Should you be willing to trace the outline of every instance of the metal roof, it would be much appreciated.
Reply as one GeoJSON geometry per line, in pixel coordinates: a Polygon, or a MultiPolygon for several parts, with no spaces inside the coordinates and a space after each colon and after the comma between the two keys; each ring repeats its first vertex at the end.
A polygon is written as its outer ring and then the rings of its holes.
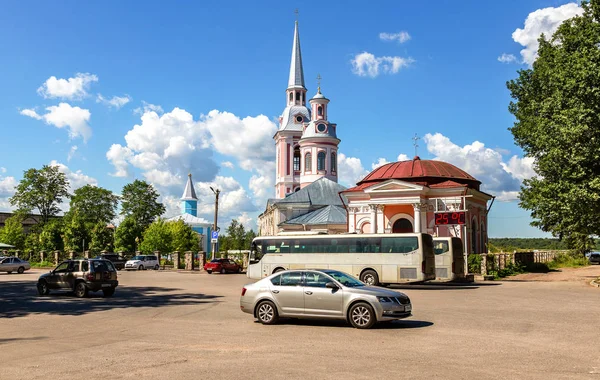
{"type": "Polygon", "coordinates": [[[195,192],[193,184],[192,177],[191,173],[189,174],[188,175],[188,179],[181,200],[198,200],[198,199],[195,192]]]}
{"type": "Polygon", "coordinates": [[[300,44],[298,28],[298,21],[296,21],[295,26],[293,46],[292,53],[288,88],[305,88],[302,61],[300,44]]]}
{"type": "Polygon", "coordinates": [[[339,184],[324,177],[322,177],[314,182],[282,199],[274,200],[272,204],[287,204],[291,203],[302,204],[307,204],[313,206],[325,206],[334,205],[343,206],[344,204],[340,198],[339,193],[347,188],[339,184]]]}
{"type": "Polygon", "coordinates": [[[330,205],[296,217],[281,223],[279,225],[318,225],[341,224],[347,224],[347,214],[344,207],[336,205],[330,205]]]}

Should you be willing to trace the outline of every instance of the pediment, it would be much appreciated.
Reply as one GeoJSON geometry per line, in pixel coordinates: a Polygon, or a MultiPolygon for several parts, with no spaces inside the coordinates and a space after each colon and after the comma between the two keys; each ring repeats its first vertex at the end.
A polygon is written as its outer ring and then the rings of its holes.
{"type": "Polygon", "coordinates": [[[419,191],[423,190],[423,186],[418,185],[411,183],[398,180],[389,180],[384,182],[376,184],[365,189],[364,191],[369,193],[372,192],[408,192],[419,191]]]}

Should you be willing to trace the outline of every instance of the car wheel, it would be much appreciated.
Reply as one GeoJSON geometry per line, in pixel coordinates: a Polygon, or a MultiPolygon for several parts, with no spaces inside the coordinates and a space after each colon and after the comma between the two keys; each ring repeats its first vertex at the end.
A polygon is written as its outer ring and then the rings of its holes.
{"type": "Polygon", "coordinates": [[[75,294],[78,298],[82,298],[87,297],[88,293],[88,289],[84,282],[78,282],[75,286],[75,294]]]}
{"type": "Polygon", "coordinates": [[[154,268],[155,270],[159,270],[159,266],[157,263],[154,268]]]}
{"type": "Polygon", "coordinates": [[[142,265],[141,264],[138,268],[138,270],[144,270],[144,266],[142,265]]]}
{"type": "Polygon", "coordinates": [[[237,273],[241,273],[242,271],[242,267],[238,267],[237,273]]]}
{"type": "Polygon", "coordinates": [[[115,292],[115,288],[110,288],[112,289],[103,289],[103,296],[106,297],[111,297],[113,296],[115,292]]]}
{"type": "Polygon", "coordinates": [[[47,283],[45,280],[40,280],[37,285],[37,289],[38,293],[40,296],[47,295],[50,293],[47,283]]]}
{"type": "Polygon", "coordinates": [[[221,274],[225,274],[226,272],[225,268],[222,268],[220,272],[221,274]]]}
{"type": "Polygon", "coordinates": [[[375,286],[379,285],[379,281],[378,277],[377,272],[376,272],[372,270],[366,270],[361,274],[360,279],[360,280],[366,284],[371,286],[375,286]]]}
{"type": "Polygon", "coordinates": [[[208,275],[209,274],[212,274],[212,270],[207,270],[208,275]]]}
{"type": "Polygon", "coordinates": [[[279,317],[278,316],[277,310],[275,306],[272,302],[268,301],[262,301],[257,307],[256,315],[259,321],[263,324],[268,325],[276,323],[279,317]]]}
{"type": "Polygon", "coordinates": [[[19,267],[17,272],[20,274],[23,274],[25,270],[24,267],[19,267]]]}
{"type": "Polygon", "coordinates": [[[367,329],[372,327],[376,322],[376,317],[372,307],[368,303],[360,302],[355,304],[350,308],[349,313],[349,320],[353,327],[361,329],[367,329]]]}

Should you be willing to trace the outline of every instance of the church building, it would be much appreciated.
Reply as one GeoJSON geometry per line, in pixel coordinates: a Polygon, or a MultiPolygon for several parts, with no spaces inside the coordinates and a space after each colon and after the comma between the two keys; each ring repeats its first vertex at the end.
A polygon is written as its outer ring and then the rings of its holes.
{"type": "Polygon", "coordinates": [[[315,95],[307,101],[307,91],[305,84],[298,25],[296,20],[293,42],[289,77],[285,101],[286,106],[279,120],[279,128],[274,137],[276,152],[276,171],[275,198],[269,200],[265,212],[259,216],[259,234],[264,235],[273,235],[283,231],[300,230],[316,230],[333,233],[343,232],[346,228],[346,220],[343,200],[338,193],[346,188],[336,183],[338,178],[337,161],[339,140],[337,136],[337,125],[328,121],[328,107],[330,100],[325,97],[321,91],[320,84],[315,95]]]}

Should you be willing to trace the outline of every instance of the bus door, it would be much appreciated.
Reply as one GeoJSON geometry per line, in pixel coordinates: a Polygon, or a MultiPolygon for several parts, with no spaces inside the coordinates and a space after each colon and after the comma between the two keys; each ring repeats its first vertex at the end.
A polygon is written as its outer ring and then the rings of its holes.
{"type": "Polygon", "coordinates": [[[466,271],[466,266],[462,242],[460,238],[454,237],[450,239],[451,241],[453,259],[452,270],[455,278],[464,278],[466,271]]]}
{"type": "Polygon", "coordinates": [[[453,277],[453,257],[451,252],[451,246],[449,237],[442,239],[433,239],[435,258],[435,276],[437,280],[451,280],[453,277]]]}

